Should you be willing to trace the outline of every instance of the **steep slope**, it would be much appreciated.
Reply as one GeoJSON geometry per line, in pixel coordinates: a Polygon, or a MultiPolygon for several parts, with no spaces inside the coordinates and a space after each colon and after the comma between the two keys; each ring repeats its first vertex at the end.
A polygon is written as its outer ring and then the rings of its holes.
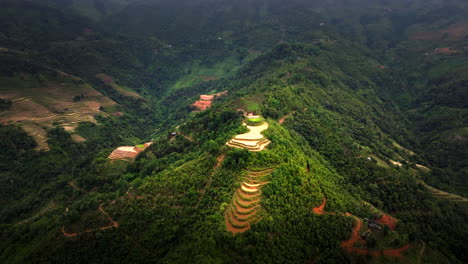
{"type": "MultiPolygon", "coordinates": [[[[65,70],[78,76],[119,104],[118,115],[99,119],[100,125],[84,122],[75,130],[88,140],[81,143],[73,142],[69,134],[59,128],[48,130],[50,152],[36,153],[34,141],[16,126],[0,126],[0,259],[6,263],[95,263],[224,263],[467,263],[467,209],[456,199],[439,199],[443,192],[429,191],[422,180],[431,179],[423,173],[437,170],[437,166],[419,145],[423,142],[407,119],[409,109],[418,108],[418,100],[433,94],[447,107],[464,109],[462,97],[456,100],[440,91],[455,86],[454,93],[463,95],[463,76],[441,80],[441,86],[427,94],[421,82],[417,83],[418,96],[408,103],[404,100],[411,90],[403,80],[412,78],[401,74],[417,61],[408,58],[396,69],[398,63],[368,50],[391,46],[400,41],[400,34],[390,43],[366,47],[334,32],[317,14],[304,7],[323,6],[309,1],[297,1],[282,9],[283,1],[185,1],[180,14],[192,16],[168,17],[177,10],[174,1],[141,1],[117,13],[106,22],[123,28],[120,36],[96,29],[95,23],[76,17],[70,20],[59,10],[14,3],[0,11],[9,15],[0,17],[6,33],[0,34],[1,45],[11,49],[16,45],[25,50],[29,63],[65,70]],[[187,71],[195,64],[213,68],[226,57],[237,55],[233,68],[206,82],[192,83],[189,77],[201,75],[187,71]],[[117,146],[138,144],[152,138],[154,143],[139,153],[134,162],[109,161],[108,156],[117,146]],[[209,110],[193,113],[191,105],[201,95],[225,91],[230,94],[213,102],[209,110]],[[268,124],[268,129],[251,133],[243,126],[244,112],[260,113],[268,124]],[[41,10],[54,21],[53,37],[45,33],[48,22],[42,21],[41,10]],[[225,145],[237,135],[242,135],[237,149],[225,145]],[[82,25],[91,26],[99,34],[82,34],[82,25]],[[74,19],[80,20],[76,27],[59,26],[74,19]],[[135,35],[144,33],[162,38],[165,42],[135,35]],[[389,224],[389,228],[374,228],[379,221],[389,224]],[[47,35],[34,39],[35,28],[47,35]],[[32,16],[16,17],[26,9],[32,16]],[[393,216],[382,219],[382,210],[393,216]],[[24,34],[15,27],[29,28],[24,34]],[[244,142],[255,140],[253,148],[244,142]],[[200,16],[194,14],[199,11],[207,12],[200,16]]],[[[1,100],[0,109],[11,107],[10,100],[1,100]]],[[[263,119],[255,117],[248,124],[259,124],[263,119]]],[[[357,10],[369,2],[362,1],[352,9],[357,10]]],[[[392,1],[405,8],[407,1],[392,1]]],[[[359,3],[355,1],[331,1],[337,3],[359,3]]],[[[458,129],[452,137],[460,140],[458,129]]],[[[376,11],[383,7],[376,2],[376,11]]],[[[442,77],[448,71],[438,71],[442,77]]]]}
{"type": "MultiPolygon", "coordinates": [[[[343,71],[355,64],[354,57],[361,52],[349,45],[344,53],[342,42],[323,46],[294,45],[282,44],[248,64],[234,79],[214,82],[206,91],[221,84],[231,92],[226,101],[220,101],[209,110],[195,114],[178,127],[181,135],[169,140],[164,133],[126,170],[114,174],[106,189],[91,190],[75,201],[61,201],[70,211],[47,222],[50,228],[41,231],[43,241],[33,247],[8,235],[18,231],[16,226],[9,226],[5,233],[3,257],[13,263],[22,261],[9,252],[18,244],[34,252],[34,256],[24,253],[30,258],[58,262],[64,259],[63,251],[76,256],[70,263],[79,263],[83,256],[95,260],[105,256],[109,260],[152,263],[211,259],[220,261],[281,263],[319,261],[360,262],[362,256],[347,255],[339,245],[352,234],[354,219],[343,215],[347,211],[359,217],[377,218],[367,201],[396,216],[400,220],[396,228],[401,235],[391,248],[397,248],[410,244],[400,257],[409,259],[418,258],[420,241],[435,241],[440,237],[447,242],[431,248],[430,255],[440,263],[462,263],[464,258],[464,211],[455,204],[438,202],[414,178],[411,168],[383,168],[366,159],[370,153],[391,158],[408,155],[405,151],[394,148],[393,136],[402,131],[397,109],[383,95],[379,95],[376,82],[385,77],[375,65],[372,58],[368,58],[352,71],[343,71]],[[271,142],[265,150],[256,153],[223,145],[238,134],[246,133],[239,108],[249,108],[262,113],[269,125],[263,135],[271,142]],[[86,221],[87,210],[96,210],[100,199],[110,202],[105,211],[119,224],[119,228],[65,238],[60,232],[64,222],[86,221]],[[261,184],[251,173],[274,166],[274,170],[260,190],[256,184],[261,184]],[[316,216],[311,208],[321,203],[323,197],[327,197],[327,210],[337,215],[316,216]],[[226,229],[225,212],[230,212],[231,226],[246,232],[233,237],[226,229]],[[236,222],[248,221],[257,218],[248,231],[236,222]],[[256,193],[262,193],[258,206],[252,206],[256,193]],[[275,120],[292,113],[281,125],[275,120]],[[232,199],[235,192],[242,194],[242,201],[232,199]],[[121,248],[134,248],[130,255],[121,248]],[[58,245],[50,246],[57,238],[61,241],[58,245]],[[220,165],[216,157],[225,156],[220,165]],[[434,219],[430,222],[425,222],[429,214],[434,219]],[[431,210],[444,210],[442,215],[431,210]],[[247,181],[245,167],[250,170],[247,181]]],[[[374,230],[376,243],[386,243],[396,234],[374,230]]],[[[117,165],[96,164],[101,174],[117,165]]],[[[386,261],[376,255],[374,261],[386,261]]]]}

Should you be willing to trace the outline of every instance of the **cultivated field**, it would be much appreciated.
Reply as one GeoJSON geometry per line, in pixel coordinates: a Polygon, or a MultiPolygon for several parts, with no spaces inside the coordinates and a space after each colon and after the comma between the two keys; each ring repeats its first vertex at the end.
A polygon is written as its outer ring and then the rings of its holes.
{"type": "MultiPolygon", "coordinates": [[[[79,79],[64,73],[58,72],[60,81],[51,81],[37,82],[31,77],[26,75],[21,77],[21,79],[15,77],[11,78],[5,77],[1,78],[0,82],[2,85],[0,92],[0,97],[12,101],[12,105],[10,109],[0,112],[0,123],[5,125],[8,124],[18,124],[38,143],[37,150],[48,150],[47,137],[46,129],[58,126],[62,127],[68,132],[73,133],[78,124],[85,121],[96,123],[95,116],[99,114],[104,115],[106,114],[99,109],[102,107],[110,107],[116,105],[116,103],[79,79]]],[[[79,142],[85,140],[76,134],[73,139],[79,142]]]]}

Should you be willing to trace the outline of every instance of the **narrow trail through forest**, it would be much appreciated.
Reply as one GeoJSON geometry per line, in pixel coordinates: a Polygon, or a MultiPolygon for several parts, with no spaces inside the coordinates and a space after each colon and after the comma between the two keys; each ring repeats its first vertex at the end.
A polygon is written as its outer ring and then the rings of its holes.
{"type": "Polygon", "coordinates": [[[213,170],[209,177],[205,186],[200,192],[201,194],[198,200],[197,204],[195,208],[198,208],[207,190],[210,188],[212,181],[213,174],[219,169],[226,156],[224,153],[217,157],[217,161],[214,167],[213,166],[213,170]]]}
{"type": "Polygon", "coordinates": [[[285,120],[293,114],[294,113],[290,113],[284,116],[278,120],[279,124],[283,124],[285,120]]]}
{"type": "Polygon", "coordinates": [[[419,264],[421,263],[425,250],[426,246],[426,244],[423,240],[423,243],[422,241],[423,245],[418,255],[419,256],[418,263],[419,264]]]}
{"type": "Polygon", "coordinates": [[[45,214],[54,210],[58,208],[55,202],[53,201],[51,201],[46,207],[42,209],[38,212],[32,216],[17,223],[17,225],[24,224],[32,221],[45,214]]]}
{"type": "Polygon", "coordinates": [[[68,238],[73,237],[75,237],[81,234],[86,233],[94,232],[100,230],[104,230],[114,228],[119,228],[119,223],[112,218],[103,208],[104,203],[101,203],[99,206],[98,210],[104,215],[105,215],[110,223],[109,225],[103,226],[101,227],[84,230],[83,232],[78,232],[70,233],[66,232],[65,227],[64,225],[61,230],[63,235],[68,238]]]}

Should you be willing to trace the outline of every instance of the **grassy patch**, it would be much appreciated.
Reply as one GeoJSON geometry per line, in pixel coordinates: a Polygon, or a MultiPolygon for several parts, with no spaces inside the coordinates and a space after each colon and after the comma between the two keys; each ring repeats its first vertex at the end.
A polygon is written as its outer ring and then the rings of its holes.
{"type": "Polygon", "coordinates": [[[170,90],[173,91],[183,88],[190,87],[196,84],[206,81],[212,80],[216,80],[230,75],[238,70],[240,66],[239,61],[234,57],[229,57],[222,61],[217,63],[209,67],[205,66],[198,62],[193,63],[191,66],[186,69],[186,74],[182,77],[172,86],[170,90]]]}
{"type": "Polygon", "coordinates": [[[260,106],[265,99],[265,96],[262,94],[256,94],[254,95],[249,95],[242,98],[234,102],[234,107],[243,109],[249,112],[257,112],[260,110],[260,106]]]}
{"type": "Polygon", "coordinates": [[[265,118],[246,118],[246,121],[247,125],[252,126],[258,126],[263,124],[265,120],[263,119],[265,118]]]}
{"type": "Polygon", "coordinates": [[[389,168],[390,166],[389,167],[388,163],[381,159],[377,156],[373,154],[372,153],[371,158],[377,162],[377,166],[378,165],[385,168],[389,168]]]}

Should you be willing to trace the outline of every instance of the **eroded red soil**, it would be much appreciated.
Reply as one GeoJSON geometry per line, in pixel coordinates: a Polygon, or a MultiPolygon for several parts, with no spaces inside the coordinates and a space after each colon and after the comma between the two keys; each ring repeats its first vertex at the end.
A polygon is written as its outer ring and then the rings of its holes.
{"type": "Polygon", "coordinates": [[[324,210],[326,203],[326,198],[324,198],[322,202],[322,204],[317,207],[313,208],[314,213],[317,214],[322,215],[326,212],[324,210]]]}
{"type": "Polygon", "coordinates": [[[362,227],[362,221],[358,218],[354,216],[353,217],[357,223],[353,228],[351,238],[341,243],[341,246],[347,250],[351,250],[351,252],[354,248],[354,243],[363,241],[359,234],[359,231],[362,227]]]}
{"type": "MultiPolygon", "coordinates": [[[[352,216],[356,220],[356,224],[353,228],[351,236],[348,240],[342,242],[341,247],[345,249],[349,253],[353,253],[363,255],[380,256],[382,255],[394,257],[403,257],[403,253],[411,247],[409,244],[407,244],[399,248],[393,249],[375,250],[363,248],[359,248],[355,247],[355,243],[359,242],[364,244],[364,240],[361,237],[359,233],[361,229],[363,224],[362,220],[348,212],[344,214],[347,216],[352,216]]],[[[390,215],[384,214],[381,219],[377,220],[380,223],[388,225],[390,229],[395,230],[397,220],[390,215]]],[[[319,215],[328,214],[336,214],[332,212],[328,212],[324,211],[326,203],[326,198],[324,198],[322,203],[320,206],[313,208],[314,213],[319,215]]]]}
{"type": "Polygon", "coordinates": [[[392,230],[396,230],[396,227],[397,219],[387,214],[383,214],[381,218],[376,221],[382,224],[386,225],[392,230]]]}
{"type": "Polygon", "coordinates": [[[221,154],[218,158],[217,156],[217,162],[214,168],[215,169],[219,168],[224,160],[226,156],[225,154],[221,154]]]}
{"type": "Polygon", "coordinates": [[[281,118],[280,118],[278,122],[280,123],[278,124],[283,124],[286,119],[290,116],[291,116],[291,112],[290,114],[286,115],[281,118]]]}
{"type": "Polygon", "coordinates": [[[224,91],[222,92],[210,95],[200,95],[200,100],[199,100],[192,104],[198,111],[204,111],[211,107],[213,100],[217,97],[219,97],[227,95],[228,91],[224,91]]]}

